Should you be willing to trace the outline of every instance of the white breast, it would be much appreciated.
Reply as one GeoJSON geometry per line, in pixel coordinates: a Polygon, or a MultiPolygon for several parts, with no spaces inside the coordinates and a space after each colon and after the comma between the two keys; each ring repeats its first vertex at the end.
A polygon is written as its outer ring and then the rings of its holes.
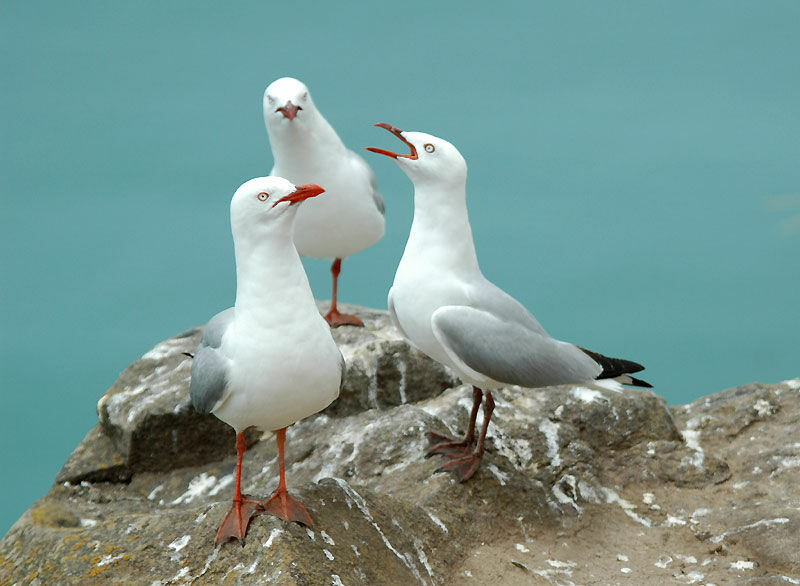
{"type": "Polygon", "coordinates": [[[319,315],[319,319],[302,324],[287,322],[268,331],[246,323],[234,322],[223,341],[222,350],[232,359],[228,387],[230,392],[228,398],[214,411],[215,415],[239,431],[251,425],[266,431],[280,429],[323,409],[338,396],[341,377],[339,351],[331,337],[328,326],[319,315]]]}

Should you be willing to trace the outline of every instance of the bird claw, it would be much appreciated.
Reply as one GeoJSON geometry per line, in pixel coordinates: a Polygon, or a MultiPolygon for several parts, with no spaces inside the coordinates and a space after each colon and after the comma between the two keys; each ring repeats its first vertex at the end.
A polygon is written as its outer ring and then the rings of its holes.
{"type": "Polygon", "coordinates": [[[450,460],[435,470],[435,472],[453,472],[460,482],[464,482],[473,476],[478,468],[482,458],[475,454],[469,454],[459,457],[455,457],[450,460]]]}
{"type": "Polygon", "coordinates": [[[309,527],[313,527],[313,521],[305,507],[285,490],[282,491],[278,490],[266,502],[262,503],[263,510],[265,514],[271,514],[285,521],[294,522],[309,527]]]}
{"type": "Polygon", "coordinates": [[[243,498],[239,501],[234,501],[219,529],[215,541],[216,545],[237,539],[242,547],[245,545],[245,537],[252,519],[263,512],[263,508],[260,502],[249,498],[243,494],[243,498]]]}
{"type": "Polygon", "coordinates": [[[340,326],[347,325],[358,327],[364,327],[363,321],[355,315],[351,314],[344,314],[332,308],[328,313],[323,316],[332,329],[340,326]]]}
{"type": "Polygon", "coordinates": [[[468,454],[472,448],[472,445],[476,442],[465,439],[456,440],[432,431],[428,431],[428,441],[431,446],[425,454],[426,458],[439,454],[448,458],[459,458],[468,454]]]}
{"type": "Polygon", "coordinates": [[[430,447],[424,456],[427,458],[437,454],[443,455],[450,458],[457,458],[468,454],[473,446],[474,442],[466,439],[457,440],[432,431],[427,432],[430,447]]]}

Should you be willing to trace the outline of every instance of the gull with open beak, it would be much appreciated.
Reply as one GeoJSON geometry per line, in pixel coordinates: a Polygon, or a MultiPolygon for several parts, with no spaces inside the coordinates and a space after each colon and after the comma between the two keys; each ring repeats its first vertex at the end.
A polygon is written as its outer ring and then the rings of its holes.
{"type": "Polygon", "coordinates": [[[414,215],[409,237],[388,296],[389,313],[395,325],[409,342],[432,358],[453,369],[464,382],[473,386],[473,405],[465,437],[459,440],[429,432],[431,447],[428,454],[442,454],[449,459],[439,470],[453,471],[462,482],[475,474],[483,455],[485,438],[494,406],[492,391],[508,384],[531,388],[563,384],[591,384],[602,379],[615,379],[618,383],[649,387],[648,383],[629,375],[644,369],[635,362],[604,356],[573,344],[552,338],[524,306],[484,277],[478,263],[468,216],[466,198],[467,163],[451,142],[421,132],[404,132],[389,124],[381,123],[376,125],[390,131],[411,150],[406,155],[370,146],[367,150],[393,158],[414,184],[414,215]],[[482,426],[476,445],[474,424],[485,392],[486,399],[482,426]]]}
{"type": "Polygon", "coordinates": [[[279,176],[250,179],[236,191],[231,202],[231,224],[236,264],[237,286],[234,306],[215,315],[207,324],[192,363],[190,395],[196,411],[213,414],[236,430],[237,465],[235,494],[232,505],[217,534],[217,544],[237,538],[243,545],[250,521],[255,515],[267,512],[285,520],[311,526],[313,522],[305,508],[288,493],[285,480],[284,447],[287,426],[328,406],[339,394],[345,371],[344,359],[332,338],[329,327],[318,311],[305,273],[292,239],[295,217],[303,202],[322,193],[324,188],[310,184],[297,187],[279,176]],[[251,425],[263,430],[276,430],[279,455],[280,479],[278,489],[265,503],[241,493],[242,462],[246,447],[244,432],[251,425]]]}
{"type": "Polygon", "coordinates": [[[308,203],[298,212],[294,240],[300,255],[321,258],[334,258],[331,270],[333,283],[331,307],[325,318],[332,327],[343,325],[363,326],[362,321],[354,315],[340,313],[337,306],[338,292],[338,279],[343,259],[374,244],[383,237],[385,227],[383,198],[378,190],[374,174],[364,159],[346,147],[333,128],[317,109],[306,86],[295,78],[285,77],[274,81],[266,89],[263,100],[263,112],[274,160],[271,175],[282,176],[296,183],[317,182],[326,186],[326,197],[308,203]]]}

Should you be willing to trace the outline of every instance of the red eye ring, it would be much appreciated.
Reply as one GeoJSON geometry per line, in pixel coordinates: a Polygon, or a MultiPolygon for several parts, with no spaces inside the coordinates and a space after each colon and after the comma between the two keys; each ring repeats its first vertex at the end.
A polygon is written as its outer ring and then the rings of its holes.
{"type": "Polygon", "coordinates": [[[266,192],[259,192],[257,196],[258,199],[263,202],[268,200],[267,199],[269,198],[269,194],[266,192]]]}

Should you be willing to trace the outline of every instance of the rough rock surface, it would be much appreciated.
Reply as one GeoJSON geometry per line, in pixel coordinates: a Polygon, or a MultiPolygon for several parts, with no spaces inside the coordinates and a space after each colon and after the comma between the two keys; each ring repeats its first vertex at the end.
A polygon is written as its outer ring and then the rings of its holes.
{"type": "MultiPolygon", "coordinates": [[[[471,403],[471,388],[457,385],[452,374],[405,344],[382,312],[353,307],[368,327],[334,330],[350,368],[342,397],[322,413],[291,426],[287,443],[287,481],[316,522],[310,531],[265,515],[254,520],[244,549],[233,543],[214,547],[214,534],[231,501],[235,461],[232,431],[212,417],[193,413],[188,400],[189,359],[180,353],[195,350],[199,328],[161,343],[129,367],[98,404],[100,421],[73,453],[50,493],[24,514],[0,543],[0,583],[309,584],[579,584],[708,583],[800,584],[800,378],[775,385],[746,384],[672,409],[650,391],[563,387],[529,390],[512,387],[499,391],[483,465],[473,479],[461,485],[450,474],[434,473],[442,457],[424,459],[427,429],[460,434],[471,403]]],[[[253,433],[244,468],[244,489],[266,498],[277,484],[277,453],[270,434],[253,433]]]]}

